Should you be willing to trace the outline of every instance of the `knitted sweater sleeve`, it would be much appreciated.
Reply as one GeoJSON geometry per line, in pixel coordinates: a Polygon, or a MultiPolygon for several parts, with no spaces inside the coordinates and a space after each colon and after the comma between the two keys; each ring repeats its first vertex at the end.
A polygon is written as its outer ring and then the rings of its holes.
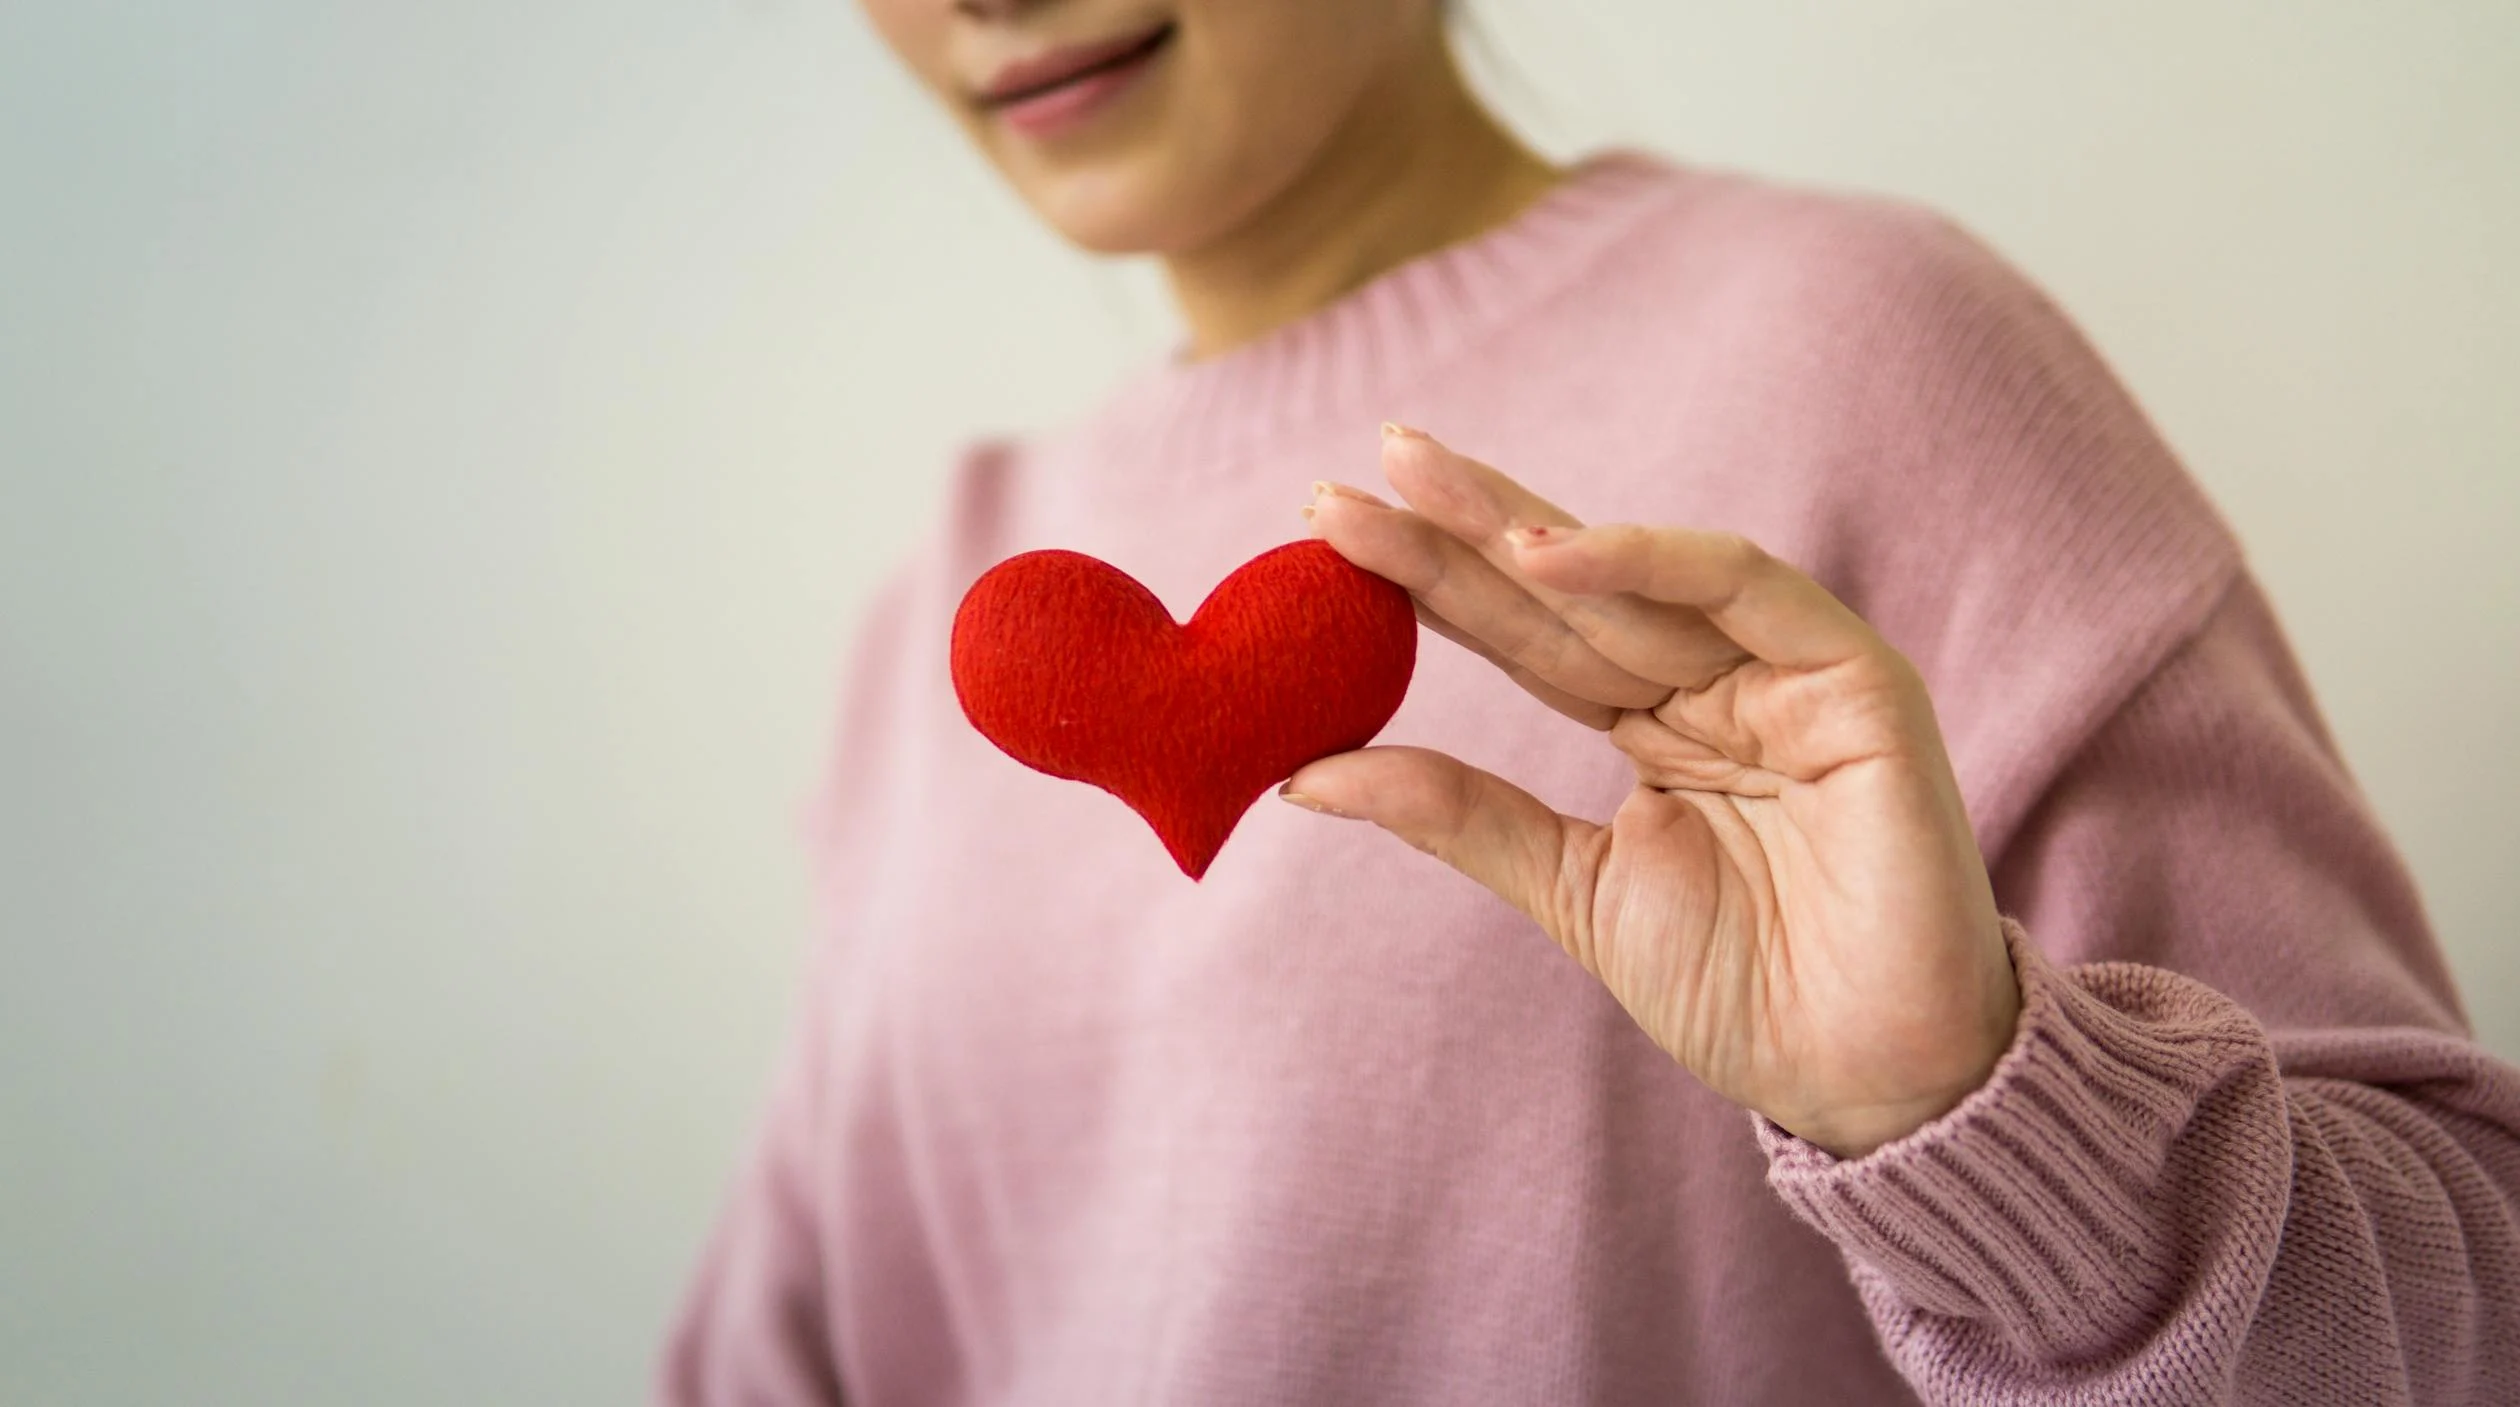
{"type": "Polygon", "coordinates": [[[898,689],[909,671],[902,663],[928,580],[906,567],[876,592],[860,626],[824,780],[808,810],[806,830],[816,857],[822,934],[809,951],[797,1016],[752,1147],[736,1171],[671,1320],[650,1390],[657,1407],[736,1403],[836,1407],[846,1400],[831,1326],[837,1287],[826,1259],[820,1193],[838,1173],[828,1135],[826,1080],[853,991],[851,925],[842,916],[843,897],[862,886],[880,816],[868,799],[880,795],[898,750],[884,745],[899,725],[898,689]]]}
{"type": "Polygon", "coordinates": [[[803,1015],[784,1062],[758,1139],[736,1177],[675,1313],[652,1386],[651,1400],[660,1407],[697,1407],[701,1404],[758,1403],[838,1407],[843,1398],[827,1330],[828,1309],[815,1207],[818,1071],[827,1040],[828,962],[807,981],[803,1015]]]}
{"type": "Polygon", "coordinates": [[[904,1291],[853,1284],[828,1213],[833,1187],[865,1174],[856,1139],[888,1139],[880,1121],[849,1127],[833,1117],[830,1071],[854,1066],[873,1030],[865,1004],[875,999],[864,972],[865,926],[857,902],[883,861],[893,820],[881,802],[906,793],[905,770],[918,767],[918,723],[930,715],[922,682],[942,675],[941,651],[953,603],[992,556],[988,521],[1001,499],[1008,446],[992,440],[971,445],[957,465],[947,499],[949,520],[874,592],[859,624],[823,778],[807,811],[807,839],[813,855],[819,934],[810,951],[797,1018],[753,1146],[730,1185],[671,1320],[650,1393],[658,1407],[740,1404],[837,1407],[852,1395],[843,1366],[851,1358],[837,1306],[860,1300],[859,1322],[883,1320],[883,1305],[900,1305],[905,1321],[921,1314],[904,1291]]]}
{"type": "Polygon", "coordinates": [[[2333,750],[2264,601],[2244,574],[2193,638],[2161,664],[2055,777],[1993,867],[2026,1003],[2014,1043],[1987,1084],[1944,1118],[1862,1159],[1840,1160],[1759,1120],[1774,1190],[1842,1250],[1884,1346],[1924,1400],[1937,1403],[2238,1402],[2475,1403],[2520,1401],[2520,1072],[2473,1046],[2409,882],[2333,750]]]}

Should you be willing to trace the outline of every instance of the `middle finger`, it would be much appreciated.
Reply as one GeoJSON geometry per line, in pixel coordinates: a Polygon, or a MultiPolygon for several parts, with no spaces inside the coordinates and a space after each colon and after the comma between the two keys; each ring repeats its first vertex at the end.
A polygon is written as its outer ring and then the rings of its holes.
{"type": "Polygon", "coordinates": [[[1507,534],[1528,527],[1581,527],[1577,519],[1499,471],[1453,451],[1422,432],[1387,425],[1383,450],[1384,472],[1404,499],[1428,520],[1469,547],[1508,581],[1552,612],[1597,655],[1626,674],[1665,687],[1695,688],[1747,658],[1746,653],[1696,608],[1622,592],[1597,595],[1570,594],[1534,580],[1522,570],[1507,534]]]}
{"type": "Polygon", "coordinates": [[[1472,647],[1524,683],[1547,702],[1600,727],[1604,723],[1568,705],[1581,700],[1614,710],[1656,708],[1672,691],[1619,667],[1591,647],[1557,614],[1468,545],[1415,512],[1389,505],[1351,488],[1321,484],[1309,513],[1313,530],[1354,563],[1407,589],[1425,615],[1445,622],[1440,632],[1472,647]]]}

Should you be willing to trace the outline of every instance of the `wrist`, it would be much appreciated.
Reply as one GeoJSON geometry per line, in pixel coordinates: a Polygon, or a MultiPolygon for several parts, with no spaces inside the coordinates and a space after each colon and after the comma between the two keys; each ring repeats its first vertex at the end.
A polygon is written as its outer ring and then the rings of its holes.
{"type": "Polygon", "coordinates": [[[2024,1003],[2022,986],[2011,949],[2018,931],[2006,922],[2000,937],[2000,971],[1989,974],[1977,1003],[1977,1017],[1958,1024],[1969,1036],[1944,1049],[1944,1059],[1934,1062],[1950,1074],[1933,1080],[1920,1091],[1886,1099],[1848,1100],[1786,1116],[1760,1110],[1773,1124],[1840,1159],[1853,1160],[1911,1135],[1955,1109],[1988,1082],[2016,1041],[2024,1003]]]}

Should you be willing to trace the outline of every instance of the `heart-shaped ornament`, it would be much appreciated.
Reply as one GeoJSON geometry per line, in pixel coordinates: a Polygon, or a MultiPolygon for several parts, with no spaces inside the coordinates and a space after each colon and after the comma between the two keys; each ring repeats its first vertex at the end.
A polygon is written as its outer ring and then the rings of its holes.
{"type": "Polygon", "coordinates": [[[1024,553],[993,567],[972,586],[956,612],[950,651],[954,688],[969,721],[998,748],[1033,769],[1109,790],[1147,820],[1185,874],[1199,879],[1253,800],[1310,761],[1365,745],[1398,710],[1413,671],[1418,627],[1405,590],[1350,563],[1316,539],[1281,546],[1252,559],[1218,585],[1184,626],[1138,581],[1089,555],[1055,550],[1024,553]]]}

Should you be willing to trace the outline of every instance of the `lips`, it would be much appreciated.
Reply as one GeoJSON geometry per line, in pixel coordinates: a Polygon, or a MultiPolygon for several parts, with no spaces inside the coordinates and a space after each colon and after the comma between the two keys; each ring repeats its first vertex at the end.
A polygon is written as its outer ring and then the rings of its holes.
{"type": "Polygon", "coordinates": [[[974,95],[980,106],[1003,117],[1011,126],[1033,135],[1048,135],[1079,124],[1130,84],[1169,43],[1175,30],[1168,22],[1136,34],[1108,41],[1064,47],[1005,65],[974,95]]]}

